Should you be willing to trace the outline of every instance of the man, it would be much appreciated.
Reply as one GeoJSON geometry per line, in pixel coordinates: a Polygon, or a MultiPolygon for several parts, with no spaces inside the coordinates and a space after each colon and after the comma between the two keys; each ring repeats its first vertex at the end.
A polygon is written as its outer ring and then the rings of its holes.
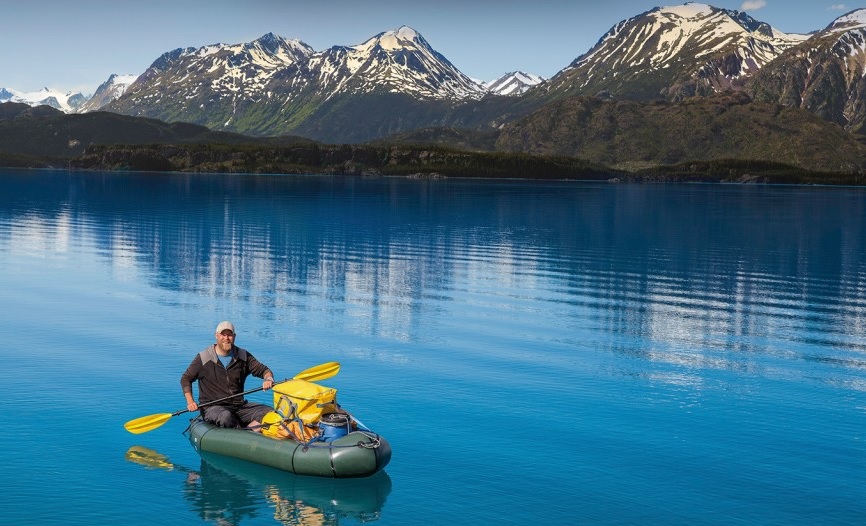
{"type": "Polygon", "coordinates": [[[272,371],[246,350],[235,345],[236,334],[234,325],[228,321],[223,321],[217,326],[215,334],[216,343],[207,347],[193,359],[190,365],[181,377],[181,385],[189,412],[201,408],[203,419],[221,427],[237,428],[258,426],[263,416],[273,409],[269,406],[250,402],[242,396],[227,399],[216,404],[206,405],[210,402],[242,393],[246,379],[250,374],[263,379],[262,389],[267,390],[273,386],[274,378],[272,371]],[[192,388],[192,381],[198,381],[199,399],[197,404],[193,397],[192,388]]]}

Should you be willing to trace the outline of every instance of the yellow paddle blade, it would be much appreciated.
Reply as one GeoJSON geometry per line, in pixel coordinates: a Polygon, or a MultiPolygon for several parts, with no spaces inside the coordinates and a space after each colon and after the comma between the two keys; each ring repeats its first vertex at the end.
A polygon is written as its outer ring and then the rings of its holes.
{"type": "Polygon", "coordinates": [[[134,434],[139,434],[147,432],[157,428],[161,426],[173,416],[171,413],[163,413],[161,414],[155,414],[142,417],[127,422],[124,426],[127,431],[134,434]]]}
{"type": "Polygon", "coordinates": [[[337,374],[340,369],[340,364],[337,362],[327,362],[305,370],[293,377],[293,379],[299,379],[309,381],[316,381],[329,378],[337,374]]]}

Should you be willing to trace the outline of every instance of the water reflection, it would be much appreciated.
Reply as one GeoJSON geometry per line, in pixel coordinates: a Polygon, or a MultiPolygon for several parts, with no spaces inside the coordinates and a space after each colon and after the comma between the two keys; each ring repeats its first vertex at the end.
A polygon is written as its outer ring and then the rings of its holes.
{"type": "Polygon", "coordinates": [[[230,458],[203,452],[199,469],[192,469],[172,463],[166,456],[143,446],[132,446],[125,455],[126,460],[146,467],[170,471],[177,471],[183,474],[182,493],[192,509],[202,520],[223,526],[238,525],[245,519],[261,515],[262,511],[269,508],[276,523],[286,525],[317,526],[339,525],[341,519],[369,522],[378,520],[391,489],[391,479],[384,471],[363,479],[332,479],[297,476],[230,458]]]}
{"type": "Polygon", "coordinates": [[[85,174],[50,172],[37,175],[6,173],[0,201],[0,250],[66,254],[81,245],[94,246],[115,273],[140,272],[157,287],[191,293],[195,298],[238,300],[251,308],[250,316],[262,321],[263,337],[271,327],[312,319],[324,327],[404,342],[415,341],[437,314],[465,304],[465,327],[449,327],[454,332],[481,327],[508,327],[526,334],[547,334],[567,343],[586,333],[603,335],[595,347],[695,372],[707,369],[752,371],[755,353],[786,359],[815,359],[815,345],[839,354],[833,364],[859,363],[866,347],[859,335],[866,327],[866,191],[847,189],[682,185],[626,185],[458,181],[361,180],[356,178],[198,175],[192,174],[85,174]]]}

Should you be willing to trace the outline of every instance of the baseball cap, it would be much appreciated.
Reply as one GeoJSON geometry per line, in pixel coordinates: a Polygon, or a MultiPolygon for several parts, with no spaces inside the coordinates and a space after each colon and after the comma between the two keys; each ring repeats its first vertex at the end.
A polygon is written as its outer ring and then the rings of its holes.
{"type": "Polygon", "coordinates": [[[215,333],[218,334],[227,329],[234,333],[236,332],[234,326],[231,322],[227,321],[222,321],[217,325],[215,333]]]}

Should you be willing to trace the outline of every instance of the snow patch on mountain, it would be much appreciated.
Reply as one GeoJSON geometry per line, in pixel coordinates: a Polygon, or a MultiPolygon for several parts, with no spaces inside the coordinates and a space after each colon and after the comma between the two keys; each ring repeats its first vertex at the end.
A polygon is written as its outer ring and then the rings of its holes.
{"type": "Polygon", "coordinates": [[[842,16],[833,21],[825,30],[835,32],[848,31],[854,29],[866,28],[866,9],[857,9],[842,16]]]}
{"type": "Polygon", "coordinates": [[[116,86],[122,86],[127,87],[131,84],[140,76],[136,74],[120,75],[115,74],[110,77],[111,79],[113,76],[113,84],[116,86]]]}
{"type": "Polygon", "coordinates": [[[418,39],[419,35],[415,30],[407,26],[402,26],[397,30],[383,33],[379,38],[379,44],[384,49],[391,51],[397,50],[403,47],[408,42],[414,42],[418,39]]]}
{"type": "Polygon", "coordinates": [[[699,16],[711,13],[713,8],[707,4],[697,3],[688,3],[683,5],[677,5],[660,7],[659,11],[666,14],[683,17],[684,18],[695,18],[699,16]]]}

